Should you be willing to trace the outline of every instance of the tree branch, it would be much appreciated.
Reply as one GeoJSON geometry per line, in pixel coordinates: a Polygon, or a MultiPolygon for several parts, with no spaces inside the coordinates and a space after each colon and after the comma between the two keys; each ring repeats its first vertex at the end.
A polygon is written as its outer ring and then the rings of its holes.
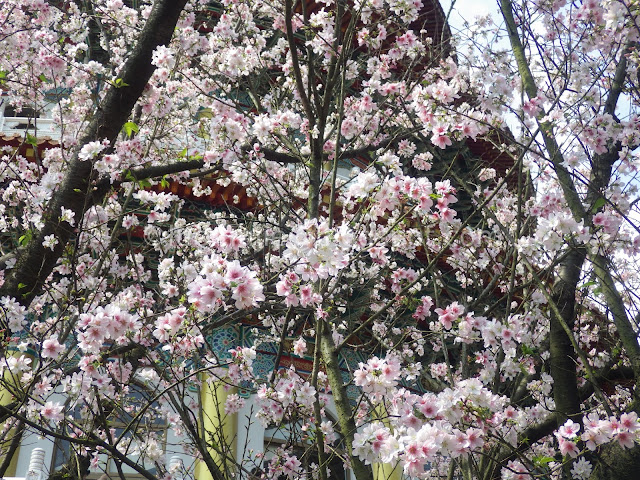
{"type": "MultiPolygon", "coordinates": [[[[548,122],[542,122],[536,118],[548,154],[557,176],[565,198],[574,217],[578,221],[585,218],[586,212],[583,206],[569,172],[564,166],[564,159],[552,130],[552,125],[548,122]]],[[[527,59],[523,45],[520,39],[513,15],[511,0],[500,0],[500,6],[507,30],[512,49],[526,94],[530,100],[537,96],[538,89],[527,59]]]]}

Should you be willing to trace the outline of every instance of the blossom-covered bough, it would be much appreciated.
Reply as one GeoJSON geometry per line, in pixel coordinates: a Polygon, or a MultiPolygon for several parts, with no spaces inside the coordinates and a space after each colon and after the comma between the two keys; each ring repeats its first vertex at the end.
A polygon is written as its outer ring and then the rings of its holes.
{"type": "Polygon", "coordinates": [[[640,359],[637,286],[640,239],[637,201],[638,89],[638,3],[631,0],[500,2],[502,20],[481,19],[460,34],[451,34],[438,4],[426,1],[143,1],[101,0],[69,2],[0,1],[0,82],[3,103],[30,112],[52,111],[60,137],[40,155],[37,121],[25,131],[23,149],[2,148],[0,319],[1,324],[0,475],[15,474],[15,458],[25,437],[34,433],[63,447],[69,457],[52,478],[81,478],[87,468],[126,477],[129,471],[147,478],[338,478],[327,466],[343,464],[353,478],[497,478],[631,478],[640,461],[638,430],[640,359]],[[280,444],[266,452],[247,449],[252,423],[276,431],[280,444]],[[243,341],[224,343],[216,332],[239,329],[243,341]],[[198,464],[167,461],[179,448],[198,464]],[[267,351],[272,353],[269,372],[258,367],[267,351]]]}

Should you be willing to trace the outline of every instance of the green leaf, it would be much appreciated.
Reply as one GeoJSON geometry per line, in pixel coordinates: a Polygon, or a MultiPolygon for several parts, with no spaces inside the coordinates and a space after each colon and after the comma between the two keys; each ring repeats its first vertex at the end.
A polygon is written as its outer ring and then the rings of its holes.
{"type": "Polygon", "coordinates": [[[19,283],[18,285],[18,289],[21,290],[27,287],[27,285],[23,283],[19,283]]]}
{"type": "Polygon", "coordinates": [[[116,88],[121,88],[129,86],[129,84],[125,83],[122,78],[116,78],[112,83],[112,85],[116,88]]]}
{"type": "Polygon", "coordinates": [[[146,188],[151,187],[152,184],[151,183],[148,179],[143,179],[139,181],[138,184],[141,188],[146,188]]]}
{"type": "Polygon", "coordinates": [[[166,175],[162,177],[160,184],[163,189],[168,189],[170,185],[169,180],[168,182],[167,177],[166,175]]]}
{"type": "Polygon", "coordinates": [[[603,207],[606,203],[606,199],[602,197],[599,197],[594,203],[592,207],[592,213],[595,213],[603,207]]]}
{"type": "Polygon", "coordinates": [[[30,241],[32,237],[32,233],[30,230],[23,235],[19,237],[18,242],[20,246],[26,246],[30,241]]]}
{"type": "Polygon", "coordinates": [[[128,137],[131,137],[133,133],[137,133],[139,132],[139,128],[137,124],[133,122],[129,121],[123,125],[123,129],[125,133],[128,137]]]}
{"type": "Polygon", "coordinates": [[[25,142],[28,144],[34,146],[32,147],[37,147],[38,144],[37,139],[36,137],[27,132],[26,133],[26,138],[25,142]]]}
{"type": "Polygon", "coordinates": [[[553,457],[545,456],[537,456],[533,458],[534,465],[543,466],[555,460],[553,457]]]}
{"type": "Polygon", "coordinates": [[[522,344],[520,345],[522,353],[525,355],[533,355],[535,354],[535,350],[528,346],[529,345],[522,344]]]}
{"type": "Polygon", "coordinates": [[[41,82],[45,83],[49,83],[50,81],[44,74],[40,74],[38,78],[41,82]]]}

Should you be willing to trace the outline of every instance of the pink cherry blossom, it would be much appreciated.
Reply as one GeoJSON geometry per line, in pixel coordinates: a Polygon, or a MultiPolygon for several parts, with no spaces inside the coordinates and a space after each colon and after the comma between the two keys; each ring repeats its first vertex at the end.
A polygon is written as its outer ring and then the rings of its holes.
{"type": "Polygon", "coordinates": [[[60,403],[48,402],[40,408],[40,413],[45,420],[55,422],[53,423],[58,423],[64,419],[63,411],[64,407],[60,403]]]}
{"type": "Polygon", "coordinates": [[[65,350],[65,346],[59,343],[56,336],[45,340],[42,344],[42,350],[41,354],[42,358],[48,358],[57,359],[61,353],[65,350]]]}
{"type": "Polygon", "coordinates": [[[301,356],[305,354],[307,350],[307,345],[304,339],[303,338],[299,338],[294,342],[293,346],[293,350],[296,355],[301,356]]]}

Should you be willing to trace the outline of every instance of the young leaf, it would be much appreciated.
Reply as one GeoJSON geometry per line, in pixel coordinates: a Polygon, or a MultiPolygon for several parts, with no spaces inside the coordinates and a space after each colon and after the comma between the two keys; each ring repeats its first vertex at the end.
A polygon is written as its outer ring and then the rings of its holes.
{"type": "Polygon", "coordinates": [[[543,466],[549,463],[554,461],[554,457],[544,456],[537,456],[533,458],[534,465],[543,466]]]}
{"type": "Polygon", "coordinates": [[[595,213],[599,210],[606,204],[606,199],[603,197],[599,197],[594,203],[592,207],[592,212],[595,213]]]}
{"type": "Polygon", "coordinates": [[[123,125],[123,129],[125,133],[128,137],[131,137],[133,133],[137,133],[139,132],[139,128],[137,124],[133,122],[129,121],[123,125]]]}
{"type": "Polygon", "coordinates": [[[33,146],[33,147],[37,147],[38,144],[37,139],[36,137],[27,132],[26,133],[26,138],[25,143],[26,143],[33,146]]]}
{"type": "Polygon", "coordinates": [[[19,237],[18,242],[20,246],[25,246],[28,244],[32,237],[32,233],[30,230],[23,235],[19,237]]]}
{"type": "Polygon", "coordinates": [[[129,86],[129,84],[125,83],[122,78],[116,78],[115,81],[112,82],[112,85],[117,88],[121,88],[129,86]]]}

